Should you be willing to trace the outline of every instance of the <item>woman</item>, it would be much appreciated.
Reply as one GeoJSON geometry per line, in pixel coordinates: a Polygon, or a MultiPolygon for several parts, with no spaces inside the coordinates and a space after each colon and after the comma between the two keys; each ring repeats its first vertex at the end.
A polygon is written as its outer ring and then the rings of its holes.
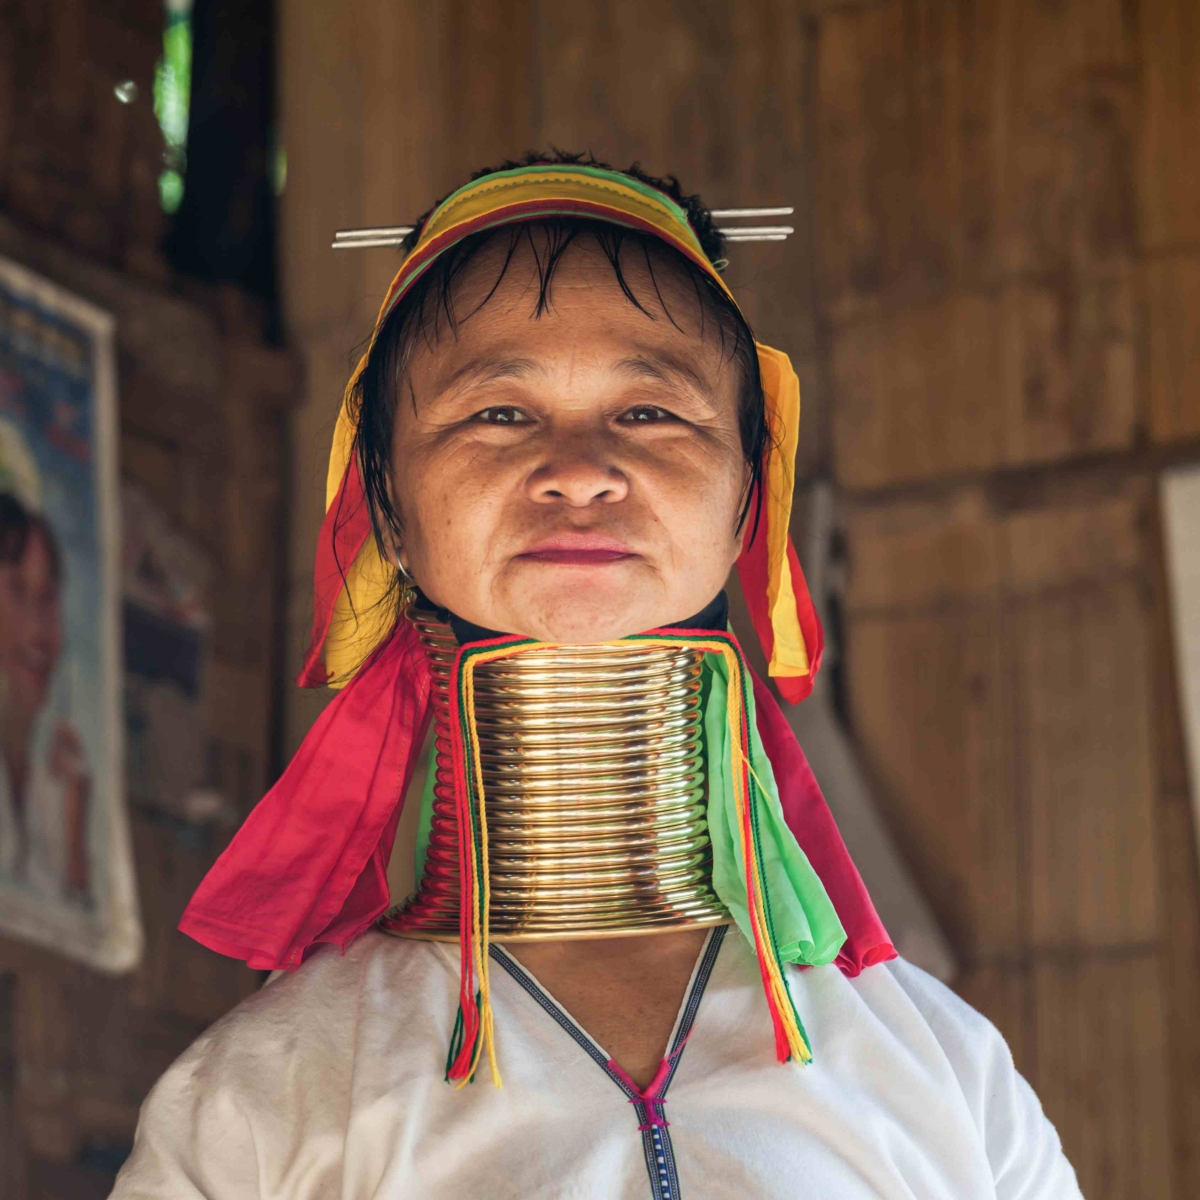
{"type": "Polygon", "coordinates": [[[90,785],[81,738],[69,722],[55,721],[45,755],[38,755],[36,733],[62,649],[61,558],[53,532],[42,516],[30,512],[13,494],[0,493],[0,790],[0,878],[21,882],[46,898],[86,898],[88,887],[86,816],[90,785]]]}
{"type": "Polygon", "coordinates": [[[381,312],[372,344],[348,390],[331,457],[329,508],[317,553],[315,645],[304,679],[348,684],[197,893],[180,927],[212,948],[285,973],[215,1026],[167,1073],[148,1101],[117,1197],[763,1196],[1065,1198],[1079,1194],[1056,1137],[994,1028],[930,978],[896,959],[769,690],[752,677],[728,628],[722,587],[734,563],[776,686],[789,701],[803,698],[820,661],[820,636],[787,533],[799,398],[787,358],[756,343],[719,275],[721,243],[704,208],[670,183],[559,157],[484,172],[421,220],[381,312]],[[388,913],[385,874],[399,808],[432,713],[436,736],[421,808],[418,892],[388,913]]]}

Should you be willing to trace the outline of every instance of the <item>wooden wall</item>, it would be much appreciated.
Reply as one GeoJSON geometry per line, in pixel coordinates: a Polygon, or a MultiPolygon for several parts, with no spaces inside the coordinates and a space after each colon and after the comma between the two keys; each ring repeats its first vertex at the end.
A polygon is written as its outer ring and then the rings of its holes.
{"type": "Polygon", "coordinates": [[[1186,376],[1200,310],[1186,289],[1197,243],[1195,179],[1196,57],[1200,27],[1193,5],[1113,0],[955,4],[893,1],[827,8],[815,22],[815,244],[833,426],[833,467],[849,498],[848,668],[852,720],[884,795],[890,822],[969,965],[961,989],[998,1021],[1060,1130],[1089,1197],[1200,1195],[1200,978],[1197,974],[1197,883],[1167,633],[1154,478],[1166,460],[1200,453],[1200,396],[1186,376]]]}
{"type": "MultiPolygon", "coordinates": [[[[297,385],[291,358],[261,341],[262,312],[237,291],[196,288],[173,278],[159,248],[164,226],[156,192],[162,142],[152,108],[152,79],[164,27],[162,0],[0,0],[0,253],[48,276],[117,315],[121,468],[212,556],[218,577],[207,737],[218,788],[244,813],[257,801],[272,769],[271,736],[279,670],[275,633],[281,586],[279,544],[283,518],[287,411],[297,385]],[[112,93],[116,82],[134,79],[139,99],[123,106],[112,93]]],[[[183,907],[227,836],[174,824],[138,810],[131,821],[147,952],[132,976],[109,978],[35,947],[0,938],[0,1196],[7,1200],[79,1200],[107,1195],[122,1155],[131,1144],[139,1105],[155,1079],[202,1029],[257,986],[258,975],[202,949],[174,930],[183,907]]]]}
{"type": "MultiPolygon", "coordinates": [[[[306,637],[310,562],[330,431],[343,382],[396,262],[390,252],[330,253],[334,228],[408,220],[475,169],[533,146],[557,145],[676,174],[714,205],[795,203],[799,235],[781,247],[735,247],[730,279],[762,336],[793,355],[805,393],[800,470],[832,474],[840,486],[848,524],[847,695],[853,730],[885,805],[886,817],[965,963],[960,989],[1001,1027],[1060,1130],[1090,1200],[1200,1196],[1200,899],[1166,618],[1154,477],[1163,462],[1200,453],[1200,168],[1200,10],[1188,0],[757,0],[741,3],[605,0],[567,5],[366,0],[338,9],[312,0],[281,0],[283,114],[290,166],[282,252],[287,327],[308,368],[308,399],[296,425],[289,623],[293,663],[306,637]]],[[[290,707],[288,739],[294,746],[321,700],[311,697],[290,707]]]]}

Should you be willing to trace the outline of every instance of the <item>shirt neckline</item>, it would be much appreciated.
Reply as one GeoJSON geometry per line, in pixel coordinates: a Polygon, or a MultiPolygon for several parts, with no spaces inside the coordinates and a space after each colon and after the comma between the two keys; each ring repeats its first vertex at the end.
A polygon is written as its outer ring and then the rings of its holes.
{"type": "MultiPolygon", "coordinates": [[[[613,1059],[530,972],[501,946],[494,943],[489,948],[491,956],[538,1005],[568,1034],[631,1100],[639,1094],[630,1086],[627,1076],[612,1069],[613,1059]]],[[[698,1009],[728,928],[723,925],[712,928],[696,961],[670,1036],[664,1057],[671,1064],[658,1092],[659,1097],[664,1097],[679,1064],[684,1045],[691,1032],[698,1009]]]]}

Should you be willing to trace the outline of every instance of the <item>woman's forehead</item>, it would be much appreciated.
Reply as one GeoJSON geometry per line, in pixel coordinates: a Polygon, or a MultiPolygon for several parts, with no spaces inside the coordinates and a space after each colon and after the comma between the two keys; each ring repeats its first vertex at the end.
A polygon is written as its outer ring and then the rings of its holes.
{"type": "Polygon", "coordinates": [[[487,357],[511,376],[530,372],[532,360],[559,346],[563,339],[609,342],[624,370],[648,375],[673,371],[706,374],[721,367],[727,345],[719,315],[667,249],[639,242],[624,245],[616,264],[592,236],[578,236],[550,261],[548,246],[535,228],[529,237],[492,239],[450,280],[447,290],[432,289],[425,303],[422,323],[425,335],[414,349],[428,351],[442,363],[451,358],[464,371],[488,347],[487,357]]]}

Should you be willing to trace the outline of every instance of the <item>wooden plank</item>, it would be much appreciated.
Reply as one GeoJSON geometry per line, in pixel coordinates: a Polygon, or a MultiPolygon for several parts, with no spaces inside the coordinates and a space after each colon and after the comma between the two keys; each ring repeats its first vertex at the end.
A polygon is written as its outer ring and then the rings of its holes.
{"type": "Polygon", "coordinates": [[[934,301],[948,290],[996,283],[1001,141],[1005,126],[1001,102],[1000,6],[986,3],[944,4],[931,0],[891,0],[884,4],[839,9],[819,15],[816,112],[818,164],[816,202],[821,294],[835,320],[848,319],[879,294],[909,303],[934,301]]]}
{"type": "Polygon", "coordinates": [[[1158,962],[1154,952],[1128,956],[1039,962],[1034,970],[1036,1063],[1031,1080],[1050,1119],[1056,1124],[1068,1157],[1076,1167],[1082,1192],[1091,1200],[1131,1200],[1142,1197],[1169,1200],[1185,1193],[1175,1191],[1169,1129],[1163,1011],[1158,962]]]}
{"type": "Polygon", "coordinates": [[[142,903],[146,953],[130,983],[129,1003],[137,1009],[155,1009],[182,1019],[177,1026],[182,1030],[174,1054],[181,1053],[201,1025],[214,1021],[257,988],[260,977],[242,964],[213,953],[182,934],[176,928],[185,906],[217,853],[228,840],[228,832],[218,837],[204,830],[181,828],[137,813],[132,822],[140,894],[154,903],[142,903]],[[190,1035],[184,1022],[193,1022],[190,1035]]]}
{"type": "Polygon", "coordinates": [[[31,1153],[56,1161],[69,1161],[74,1155],[78,1142],[78,1133],[69,1108],[72,1016],[67,1000],[67,981],[73,972],[73,966],[58,975],[24,972],[17,985],[14,1023],[18,1078],[17,1104],[24,1142],[31,1153]]]}
{"type": "Polygon", "coordinates": [[[1140,231],[1143,244],[1151,251],[1187,245],[1194,249],[1200,241],[1200,149],[1194,132],[1200,125],[1200,8],[1191,0],[1141,0],[1137,8],[1140,43],[1142,100],[1137,163],[1140,210],[1140,231]]]}
{"type": "Polygon", "coordinates": [[[946,611],[935,614],[848,617],[846,663],[851,724],[867,768],[873,775],[883,815],[956,950],[969,962],[1013,955],[1023,942],[1020,852],[1021,816],[1014,799],[1012,741],[996,607],[946,611]]]}
{"type": "Polygon", "coordinates": [[[988,602],[998,593],[1003,568],[1002,545],[996,523],[982,490],[963,487],[944,499],[874,504],[864,502],[847,506],[846,521],[850,560],[845,601],[851,613],[922,609],[928,611],[965,601],[988,602]]]}
{"type": "Polygon", "coordinates": [[[998,467],[1030,464],[1131,446],[1137,421],[1132,293],[1124,279],[1098,278],[1060,289],[1035,284],[1014,284],[999,294],[959,293],[927,306],[878,307],[873,315],[831,329],[834,456],[838,476],[848,487],[869,488],[998,467]]]}
{"type": "Polygon", "coordinates": [[[585,149],[621,167],[638,158],[650,172],[674,171],[691,189],[704,191],[732,182],[728,149],[735,138],[732,108],[723,89],[722,42],[727,53],[732,46],[730,9],[709,5],[703,13],[678,11],[668,0],[611,0],[590,6],[547,6],[539,16],[538,42],[542,95],[540,106],[541,140],[571,149],[585,149]]]}
{"type": "Polygon", "coordinates": [[[1159,797],[1156,813],[1158,832],[1157,838],[1165,935],[1160,953],[1165,1013],[1165,1036],[1169,1051],[1169,1102],[1172,1148],[1177,1172],[1178,1194],[1182,1197],[1200,1195],[1200,1076],[1200,1025],[1195,1018],[1200,1006],[1200,871],[1197,866],[1195,820],[1190,793],[1172,791],[1159,797]]]}
{"type": "Polygon", "coordinates": [[[1137,417],[1134,342],[1134,211],[1130,162],[1133,116],[1132,35],[1119,0],[954,5],[894,0],[886,4],[825,12],[819,21],[817,223],[822,298],[831,321],[836,462],[840,476],[854,488],[1118,449],[1131,444],[1137,417]]]}
{"type": "Polygon", "coordinates": [[[1007,513],[999,524],[1004,570],[1004,588],[1012,596],[1028,596],[1132,573],[1145,568],[1144,540],[1149,518],[1150,495],[1142,480],[1124,481],[1114,486],[1110,479],[1097,496],[1088,491],[1007,513]]]}
{"type": "Polygon", "coordinates": [[[992,296],[960,294],[930,305],[887,311],[856,323],[831,329],[830,359],[834,462],[838,479],[850,488],[868,489],[899,481],[935,477],[991,466],[1002,459],[1006,437],[1005,358],[998,330],[1003,317],[1003,307],[992,296]]]}
{"type": "Polygon", "coordinates": [[[1137,580],[1124,580],[1033,600],[1017,609],[1011,621],[1024,778],[1029,797],[1030,840],[1031,936],[1038,945],[1115,945],[1150,942],[1159,935],[1154,819],[1155,787],[1150,731],[1151,683],[1145,598],[1137,580]]]}
{"type": "Polygon", "coordinates": [[[468,0],[449,0],[441,8],[440,85],[438,128],[442,184],[439,194],[457,187],[475,171],[522,154],[529,146],[534,132],[533,91],[535,71],[533,14],[535,10],[532,0],[494,0],[485,6],[468,0]]]}
{"type": "Polygon", "coordinates": [[[188,1019],[170,1010],[147,1010],[131,1004],[127,979],[75,977],[66,990],[66,1005],[72,1016],[70,1029],[71,1049],[71,1093],[67,1106],[80,1130],[131,1142],[141,1101],[164,1071],[203,1030],[207,1020],[188,1019]]]}
{"type": "Polygon", "coordinates": [[[14,1018],[16,979],[12,974],[2,974],[0,978],[0,1194],[18,1200],[26,1195],[25,1165],[26,1157],[20,1140],[16,1106],[16,1063],[14,1029],[14,1018]]]}
{"type": "Polygon", "coordinates": [[[1133,34],[1121,0],[1069,0],[1052,6],[1030,0],[949,5],[923,0],[893,0],[880,4],[836,9],[818,14],[818,213],[822,295],[835,319],[846,319],[877,295],[908,303],[931,300],[951,289],[989,287],[1022,271],[1037,274],[1129,261],[1134,245],[1133,181],[1130,166],[1134,109],[1133,34]]]}
{"type": "Polygon", "coordinates": [[[1001,6],[1005,69],[1004,271],[1055,280],[1066,274],[1087,273],[1128,265],[1135,250],[1135,212],[1132,161],[1136,102],[1135,35],[1128,6],[1120,0],[1068,0],[1050,5],[1037,0],[1011,0],[1001,6]]]}
{"type": "MultiPolygon", "coordinates": [[[[1003,453],[994,465],[1017,466],[1131,448],[1137,424],[1138,405],[1132,272],[1126,269],[1102,273],[1067,272],[1051,279],[1016,285],[1005,290],[1002,318],[1004,369],[1003,453]]],[[[959,403],[954,396],[943,396],[946,408],[959,403]]]]}
{"type": "MultiPolygon", "coordinates": [[[[296,0],[280,0],[277,19],[281,136],[289,152],[287,185],[280,199],[280,304],[285,327],[296,347],[320,330],[344,333],[344,353],[368,331],[380,298],[369,294],[362,281],[371,256],[364,253],[336,253],[328,249],[334,232],[341,227],[391,223],[394,211],[367,212],[364,201],[364,165],[370,153],[386,163],[397,143],[404,148],[407,131],[421,122],[407,122],[394,112],[387,135],[367,124],[364,100],[377,61],[362,54],[371,25],[368,5],[331,6],[296,0]]],[[[406,79],[408,63],[397,55],[390,64],[397,81],[406,79]]],[[[378,31],[374,44],[381,54],[390,49],[384,31],[378,31]]],[[[326,398],[331,405],[340,397],[340,389],[326,398]]],[[[380,251],[382,260],[393,259],[386,251],[380,251]]]]}
{"type": "Polygon", "coordinates": [[[1200,254],[1180,253],[1150,259],[1143,265],[1143,273],[1148,341],[1148,424],[1151,437],[1157,442],[1167,444],[1200,436],[1200,254]]]}

